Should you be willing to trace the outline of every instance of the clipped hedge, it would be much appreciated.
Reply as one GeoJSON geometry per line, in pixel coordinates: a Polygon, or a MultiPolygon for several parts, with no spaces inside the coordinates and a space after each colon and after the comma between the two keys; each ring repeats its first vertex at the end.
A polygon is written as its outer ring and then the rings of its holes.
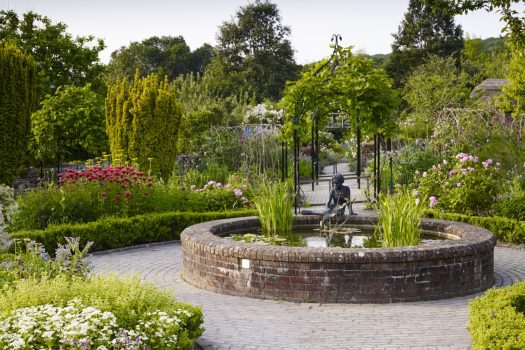
{"type": "Polygon", "coordinates": [[[495,216],[491,217],[471,216],[462,214],[450,213],[446,213],[433,210],[427,210],[423,213],[423,217],[462,222],[482,227],[487,229],[493,233],[497,238],[499,242],[503,242],[515,244],[525,244],[525,222],[507,218],[495,216]]]}
{"type": "Polygon", "coordinates": [[[491,289],[485,294],[470,302],[470,312],[468,330],[471,335],[473,344],[471,349],[525,349],[525,281],[515,285],[507,287],[495,289],[491,289]]]}
{"type": "Polygon", "coordinates": [[[181,231],[191,225],[202,222],[220,219],[256,215],[256,210],[237,210],[235,211],[195,213],[191,212],[180,212],[152,213],[126,218],[107,218],[85,224],[63,225],[52,225],[43,230],[35,230],[19,231],[10,233],[11,237],[15,239],[29,238],[43,244],[47,252],[53,252],[59,243],[65,244],[65,237],[80,237],[82,247],[89,241],[94,241],[92,251],[98,251],[148,243],[179,239],[181,231]]]}

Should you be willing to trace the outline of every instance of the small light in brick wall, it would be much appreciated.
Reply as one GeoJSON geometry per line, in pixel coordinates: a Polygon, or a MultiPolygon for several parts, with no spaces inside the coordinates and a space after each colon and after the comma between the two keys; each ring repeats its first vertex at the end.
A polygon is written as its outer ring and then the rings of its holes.
{"type": "Polygon", "coordinates": [[[250,260],[248,259],[242,259],[241,262],[241,267],[244,269],[249,269],[250,267],[250,260]]]}

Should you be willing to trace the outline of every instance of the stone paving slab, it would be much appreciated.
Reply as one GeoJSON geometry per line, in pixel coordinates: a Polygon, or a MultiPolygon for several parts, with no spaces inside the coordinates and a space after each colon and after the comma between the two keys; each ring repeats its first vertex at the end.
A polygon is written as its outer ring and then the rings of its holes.
{"type": "MultiPolygon", "coordinates": [[[[204,323],[205,331],[197,344],[203,349],[272,349],[437,349],[468,349],[471,344],[466,328],[468,320],[468,303],[476,295],[436,301],[389,304],[316,304],[263,300],[217,294],[197,289],[182,281],[180,274],[182,261],[182,249],[180,243],[173,242],[162,245],[146,246],[95,254],[90,257],[97,273],[113,271],[120,275],[138,272],[146,280],[173,291],[176,299],[202,306],[205,319],[204,323]]],[[[525,250],[497,246],[495,250],[495,273],[497,286],[509,285],[525,279],[525,250]]]]}

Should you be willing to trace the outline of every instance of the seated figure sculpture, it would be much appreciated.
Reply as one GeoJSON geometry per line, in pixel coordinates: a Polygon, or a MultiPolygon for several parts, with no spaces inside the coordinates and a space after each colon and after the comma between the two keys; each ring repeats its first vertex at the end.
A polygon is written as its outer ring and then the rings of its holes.
{"type": "Polygon", "coordinates": [[[333,186],[330,192],[330,196],[325,208],[324,215],[327,216],[334,214],[338,216],[344,215],[345,209],[348,206],[350,215],[356,215],[352,210],[352,205],[350,197],[350,189],[347,185],[343,185],[344,181],[344,176],[339,173],[332,178],[332,182],[333,186]]]}

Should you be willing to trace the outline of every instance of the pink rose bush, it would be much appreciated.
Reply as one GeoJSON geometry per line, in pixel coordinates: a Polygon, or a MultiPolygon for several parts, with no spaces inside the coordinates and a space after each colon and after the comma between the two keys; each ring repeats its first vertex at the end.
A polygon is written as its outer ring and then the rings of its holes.
{"type": "Polygon", "coordinates": [[[429,169],[426,176],[416,176],[417,190],[420,197],[425,200],[429,207],[447,211],[471,215],[479,215],[489,213],[497,198],[500,175],[499,167],[493,160],[489,159],[482,161],[476,156],[465,153],[460,153],[451,159],[443,161],[429,169]]]}

